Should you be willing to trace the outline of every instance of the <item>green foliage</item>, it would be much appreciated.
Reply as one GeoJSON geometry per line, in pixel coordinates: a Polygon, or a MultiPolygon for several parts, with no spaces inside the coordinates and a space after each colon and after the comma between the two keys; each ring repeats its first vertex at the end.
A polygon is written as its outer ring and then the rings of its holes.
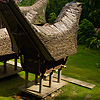
{"type": "Polygon", "coordinates": [[[100,9],[96,9],[96,10],[90,12],[89,14],[89,18],[91,22],[92,22],[95,27],[100,27],[100,9]]]}
{"type": "Polygon", "coordinates": [[[83,3],[82,7],[82,11],[81,20],[85,18],[92,22],[95,27],[100,27],[100,0],[75,0],[83,3]]]}
{"type": "MultiPolygon", "coordinates": [[[[82,9],[82,11],[81,20],[85,18],[89,20],[96,28],[100,27],[100,0],[77,0],[83,2],[82,9]]],[[[98,32],[97,34],[91,29],[93,29],[91,24],[91,28],[88,28],[88,22],[84,27],[83,29],[85,30],[79,30],[78,33],[79,37],[78,35],[78,43],[82,44],[86,44],[86,46],[91,48],[94,49],[99,49],[100,47],[100,37],[99,39],[100,36],[98,32]],[[86,26],[88,29],[88,30],[85,28],[86,26]],[[87,33],[85,34],[82,33],[87,33]],[[90,33],[89,31],[90,29],[90,33]]]]}
{"type": "Polygon", "coordinates": [[[91,37],[86,40],[87,42],[87,47],[90,47],[92,49],[100,49],[100,31],[97,33],[96,33],[95,37],[91,37]]]}
{"type": "Polygon", "coordinates": [[[99,49],[100,47],[100,30],[97,34],[95,31],[94,27],[92,23],[86,19],[83,19],[81,22],[80,26],[79,24],[80,29],[78,31],[78,42],[79,44],[83,44],[92,49],[99,49]]]}
{"type": "Polygon", "coordinates": [[[82,23],[79,25],[80,30],[79,28],[78,33],[78,43],[81,44],[86,44],[87,43],[86,40],[91,37],[95,36],[96,32],[95,34],[95,30],[93,25],[89,20],[85,19],[84,19],[80,22],[82,23]]]}
{"type": "Polygon", "coordinates": [[[49,17],[48,15],[48,20],[51,25],[56,19],[57,18],[55,13],[53,12],[54,13],[50,13],[49,17]]]}
{"type": "Polygon", "coordinates": [[[21,0],[18,5],[21,6],[30,6],[37,0],[21,0]]]}
{"type": "MultiPolygon", "coordinates": [[[[55,15],[56,15],[56,18],[59,14],[63,6],[64,7],[65,4],[68,3],[68,0],[49,0],[48,5],[47,5],[47,9],[46,9],[46,20],[47,20],[47,22],[50,22],[51,23],[52,22],[52,24],[55,18],[55,15]],[[50,16],[53,15],[53,17],[50,16]],[[53,18],[53,21],[52,18],[53,18]],[[54,18],[53,17],[54,17],[54,18]],[[50,19],[51,18],[51,19],[50,19]]],[[[72,0],[70,0],[71,2],[72,0]]]]}

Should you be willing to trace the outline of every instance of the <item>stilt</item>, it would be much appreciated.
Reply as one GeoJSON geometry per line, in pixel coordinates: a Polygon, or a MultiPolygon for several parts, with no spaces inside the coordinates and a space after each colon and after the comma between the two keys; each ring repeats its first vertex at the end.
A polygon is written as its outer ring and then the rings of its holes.
{"type": "Polygon", "coordinates": [[[15,67],[14,69],[16,72],[17,68],[17,58],[15,58],[15,67]]]}
{"type": "Polygon", "coordinates": [[[53,72],[51,72],[49,78],[49,86],[51,89],[52,84],[53,74],[53,72]]]}
{"type": "Polygon", "coordinates": [[[6,61],[4,61],[4,73],[8,72],[7,71],[6,65],[6,61]]]}
{"type": "Polygon", "coordinates": [[[39,93],[41,93],[42,89],[42,86],[43,78],[41,74],[40,79],[39,89],[39,93]]]}
{"type": "Polygon", "coordinates": [[[38,76],[39,75],[35,74],[35,84],[39,83],[38,82],[38,76]]]}
{"type": "Polygon", "coordinates": [[[28,72],[25,71],[25,88],[27,88],[28,84],[28,72]]]}
{"type": "Polygon", "coordinates": [[[58,83],[60,83],[61,77],[61,72],[62,72],[61,68],[59,69],[58,70],[58,83]]]}

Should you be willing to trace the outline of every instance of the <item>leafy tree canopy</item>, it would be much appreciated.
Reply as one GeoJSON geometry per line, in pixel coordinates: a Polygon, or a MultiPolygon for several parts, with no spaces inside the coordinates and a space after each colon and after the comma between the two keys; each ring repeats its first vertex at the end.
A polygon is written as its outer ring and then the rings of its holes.
{"type": "Polygon", "coordinates": [[[95,30],[93,25],[89,20],[85,19],[83,19],[80,24],[79,27],[80,29],[78,31],[78,43],[81,44],[86,44],[86,40],[89,38],[94,36],[95,34],[95,30]]]}

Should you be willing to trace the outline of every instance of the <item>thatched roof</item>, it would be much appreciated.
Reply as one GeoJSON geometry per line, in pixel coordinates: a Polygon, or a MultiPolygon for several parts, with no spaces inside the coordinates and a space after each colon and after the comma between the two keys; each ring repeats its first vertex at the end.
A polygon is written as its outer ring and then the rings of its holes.
{"type": "Polygon", "coordinates": [[[47,4],[49,0],[36,0],[36,1],[32,6],[24,7],[19,7],[24,16],[26,17],[31,24],[42,24],[40,23],[44,24],[46,22],[45,17],[45,13],[47,5],[47,4]]]}
{"type": "Polygon", "coordinates": [[[58,60],[66,57],[67,56],[71,55],[75,53],[77,53],[77,34],[78,24],[81,12],[81,8],[79,5],[79,7],[77,6],[81,3],[76,2],[72,2],[65,5],[61,11],[58,17],[53,25],[45,25],[47,26],[43,25],[44,26],[33,25],[36,23],[33,20],[37,14],[33,11],[38,9],[35,7],[39,7],[36,5],[40,3],[42,3],[38,6],[42,7],[44,4],[45,2],[47,5],[48,0],[45,0],[41,2],[41,0],[38,0],[38,3],[37,2],[31,6],[29,7],[22,7],[20,8],[23,13],[24,11],[24,15],[29,21],[35,30],[36,33],[39,38],[45,46],[55,60],[58,60]],[[33,13],[35,14],[32,14],[33,13]]]}
{"type": "Polygon", "coordinates": [[[0,56],[1,56],[14,53],[12,50],[11,41],[8,33],[6,29],[7,28],[2,28],[4,29],[0,29],[0,56]]]}
{"type": "MultiPolygon", "coordinates": [[[[13,49],[16,53],[18,50],[16,49],[20,49],[17,44],[19,44],[15,37],[12,35],[15,30],[20,26],[24,32],[23,34],[24,34],[28,37],[31,42],[33,41],[38,49],[42,54],[45,58],[46,60],[50,61],[54,60],[57,61],[61,59],[66,57],[67,56],[71,55],[77,52],[77,32],[79,20],[81,12],[81,7],[77,5],[79,5],[79,3],[72,2],[65,5],[59,15],[57,19],[53,25],[48,25],[40,26],[36,25],[31,22],[33,20],[30,20],[26,17],[28,20],[28,22],[24,17],[25,15],[28,16],[26,15],[28,14],[24,14],[24,16],[23,16],[18,8],[14,3],[13,0],[10,0],[9,3],[5,4],[4,3],[0,3],[1,14],[3,17],[1,18],[4,18],[5,24],[7,27],[9,34],[10,35],[12,40],[13,49]],[[8,13],[6,13],[2,10],[4,10],[8,13]],[[10,17],[7,17],[8,16],[10,17]]],[[[34,46],[29,44],[30,45],[29,48],[34,46]]],[[[30,8],[29,11],[27,13],[32,11],[30,8]]],[[[40,1],[42,0],[38,0],[38,2],[40,1]]],[[[25,43],[24,45],[23,47],[25,47],[25,43]]],[[[24,51],[25,48],[23,48],[24,51]]],[[[23,43],[21,44],[23,45],[23,43]]],[[[27,48],[28,50],[28,47],[27,48]]]]}
{"type": "Polygon", "coordinates": [[[78,24],[81,12],[81,7],[78,7],[79,3],[76,3],[73,2],[66,4],[61,11],[58,17],[53,25],[46,25],[40,26],[32,24],[33,28],[35,31],[35,32],[44,45],[55,60],[58,60],[66,57],[67,56],[71,55],[75,53],[77,53],[77,34],[78,24]]]}

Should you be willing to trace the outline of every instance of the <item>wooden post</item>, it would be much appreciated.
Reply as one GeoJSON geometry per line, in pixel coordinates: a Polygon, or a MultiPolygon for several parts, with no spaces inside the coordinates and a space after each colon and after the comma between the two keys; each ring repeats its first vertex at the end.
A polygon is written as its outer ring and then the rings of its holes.
{"type": "Polygon", "coordinates": [[[53,74],[53,70],[50,74],[49,79],[49,87],[53,86],[52,85],[53,74]]]}
{"type": "Polygon", "coordinates": [[[61,72],[62,72],[61,68],[59,69],[58,70],[58,83],[60,83],[61,77],[61,72]]]}
{"type": "Polygon", "coordinates": [[[2,21],[0,17],[0,28],[2,28],[2,21]]]}
{"type": "Polygon", "coordinates": [[[28,72],[25,71],[25,88],[27,88],[28,84],[28,72]]]}
{"type": "Polygon", "coordinates": [[[7,71],[6,65],[6,61],[4,61],[4,73],[8,72],[7,71]]]}
{"type": "Polygon", "coordinates": [[[40,79],[39,89],[39,93],[41,93],[42,89],[42,84],[43,78],[41,74],[40,79]]]}
{"type": "Polygon", "coordinates": [[[38,76],[39,75],[35,74],[35,84],[39,83],[38,82],[38,76]]]}
{"type": "Polygon", "coordinates": [[[15,69],[14,69],[16,72],[17,68],[17,56],[15,59],[15,69]]]}

